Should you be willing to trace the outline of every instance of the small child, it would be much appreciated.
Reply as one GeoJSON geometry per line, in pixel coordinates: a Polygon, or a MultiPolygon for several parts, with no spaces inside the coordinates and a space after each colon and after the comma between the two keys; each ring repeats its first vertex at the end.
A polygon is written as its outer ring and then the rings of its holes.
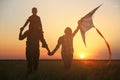
{"type": "Polygon", "coordinates": [[[70,27],[67,27],[64,32],[66,34],[62,36],[58,39],[58,42],[54,50],[50,53],[49,54],[49,55],[53,55],[58,49],[60,46],[61,45],[62,45],[61,56],[62,54],[62,59],[64,63],[64,67],[67,71],[68,70],[70,69],[73,58],[73,51],[74,53],[73,44],[73,39],[77,32],[78,32],[79,28],[78,26],[77,28],[72,34],[72,31],[70,27]]]}
{"type": "Polygon", "coordinates": [[[42,25],[40,17],[37,15],[37,8],[33,7],[32,10],[32,14],[27,20],[21,29],[21,30],[25,30],[24,29],[28,24],[29,22],[29,32],[33,32],[34,31],[39,34],[40,38],[41,36],[42,46],[44,48],[48,47],[47,46],[46,42],[44,38],[43,33],[42,25]]]}
{"type": "Polygon", "coordinates": [[[35,8],[32,8],[32,14],[27,20],[21,29],[24,29],[27,25],[29,22],[29,30],[32,30],[30,31],[35,30],[41,30],[39,31],[44,32],[42,30],[42,26],[40,18],[37,14],[37,8],[33,7],[35,8]]]}

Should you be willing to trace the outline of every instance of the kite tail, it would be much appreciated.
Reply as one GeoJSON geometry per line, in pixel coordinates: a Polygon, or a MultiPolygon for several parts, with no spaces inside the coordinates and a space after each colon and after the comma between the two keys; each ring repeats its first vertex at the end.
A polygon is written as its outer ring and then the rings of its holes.
{"type": "Polygon", "coordinates": [[[109,54],[110,55],[109,58],[111,63],[111,57],[112,59],[111,54],[111,50],[109,44],[105,39],[104,37],[99,30],[95,27],[94,27],[99,34],[104,40],[108,48],[109,54]]]}

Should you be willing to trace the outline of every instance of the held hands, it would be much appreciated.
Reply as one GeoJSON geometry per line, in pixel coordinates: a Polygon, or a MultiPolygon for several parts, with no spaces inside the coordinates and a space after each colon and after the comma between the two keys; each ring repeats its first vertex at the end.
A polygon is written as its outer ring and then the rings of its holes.
{"type": "Polygon", "coordinates": [[[52,51],[53,52],[48,51],[48,55],[51,56],[55,53],[52,51]]]}

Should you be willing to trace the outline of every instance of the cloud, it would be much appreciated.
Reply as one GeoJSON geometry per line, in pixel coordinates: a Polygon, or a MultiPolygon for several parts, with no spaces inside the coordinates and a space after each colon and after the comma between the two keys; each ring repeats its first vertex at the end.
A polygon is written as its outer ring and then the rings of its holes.
{"type": "Polygon", "coordinates": [[[111,7],[116,8],[120,8],[120,5],[114,5],[111,7]]]}

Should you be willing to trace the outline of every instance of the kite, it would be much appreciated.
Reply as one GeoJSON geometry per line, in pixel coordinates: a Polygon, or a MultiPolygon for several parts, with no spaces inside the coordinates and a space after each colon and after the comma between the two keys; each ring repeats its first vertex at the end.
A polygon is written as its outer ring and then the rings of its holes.
{"type": "Polygon", "coordinates": [[[93,15],[96,11],[102,4],[100,5],[94,9],[82,18],[78,21],[78,26],[80,29],[81,34],[83,41],[86,47],[85,34],[89,29],[94,28],[95,28],[98,33],[104,40],[107,46],[109,53],[109,58],[111,62],[111,50],[109,44],[99,30],[94,26],[92,18],[93,15]]]}

